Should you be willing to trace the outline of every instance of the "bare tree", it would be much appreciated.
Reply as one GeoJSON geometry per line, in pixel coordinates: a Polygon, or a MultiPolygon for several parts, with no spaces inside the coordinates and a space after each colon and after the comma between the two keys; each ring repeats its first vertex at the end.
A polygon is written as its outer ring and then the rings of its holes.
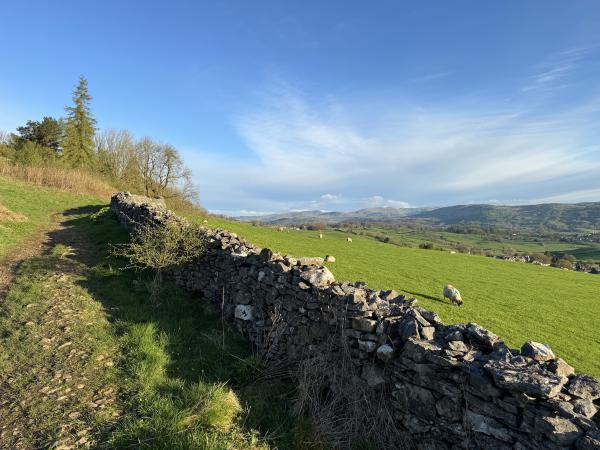
{"type": "Polygon", "coordinates": [[[195,190],[191,182],[191,171],[185,167],[180,154],[172,145],[157,143],[146,137],[140,140],[136,146],[136,158],[138,169],[143,181],[145,194],[155,196],[171,197],[182,196],[186,198],[195,197],[195,190]]]}
{"type": "Polygon", "coordinates": [[[108,129],[97,133],[94,138],[94,145],[102,171],[112,179],[123,181],[134,181],[130,178],[137,177],[136,148],[133,136],[128,130],[112,130],[108,129]]]}
{"type": "Polygon", "coordinates": [[[5,131],[0,129],[0,145],[8,145],[10,139],[10,135],[9,133],[5,131]]]}
{"type": "Polygon", "coordinates": [[[152,176],[156,162],[155,162],[157,150],[157,144],[148,137],[144,137],[136,143],[135,148],[136,158],[136,162],[140,176],[141,176],[144,188],[144,192],[146,196],[149,196],[152,191],[152,176]]]}

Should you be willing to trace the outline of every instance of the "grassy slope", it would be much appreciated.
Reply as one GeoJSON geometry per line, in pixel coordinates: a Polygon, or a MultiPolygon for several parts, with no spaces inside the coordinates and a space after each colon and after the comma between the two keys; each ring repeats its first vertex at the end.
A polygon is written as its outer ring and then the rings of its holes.
{"type": "Polygon", "coordinates": [[[20,182],[0,178],[0,203],[12,211],[24,215],[28,220],[21,222],[0,222],[0,258],[7,254],[12,248],[32,235],[39,229],[47,225],[51,220],[52,215],[69,208],[75,208],[87,205],[100,203],[94,197],[64,192],[51,188],[44,188],[20,182]]]}
{"type": "MultiPolygon", "coordinates": [[[[171,286],[165,289],[162,303],[157,307],[150,305],[145,285],[148,275],[119,270],[124,262],[108,256],[109,245],[124,241],[128,235],[110,214],[89,215],[90,210],[98,210],[102,203],[97,199],[0,179],[0,202],[10,209],[28,217],[27,223],[0,223],[0,256],[5,254],[49,223],[53,214],[66,211],[72,225],[89,239],[95,261],[87,264],[51,255],[30,259],[22,265],[5,302],[0,305],[0,374],[0,382],[10,378],[11,394],[24,411],[27,429],[21,436],[31,447],[47,446],[65,432],[85,428],[88,441],[102,447],[238,449],[243,448],[266,448],[271,444],[281,449],[318,448],[304,443],[314,441],[309,422],[292,414],[290,408],[293,401],[289,381],[266,378],[260,365],[245,341],[205,307],[202,302],[171,286]],[[54,379],[54,372],[77,373],[87,378],[86,385],[118,386],[120,405],[125,414],[106,429],[107,424],[116,420],[110,415],[115,409],[108,408],[99,415],[89,410],[77,419],[70,419],[71,412],[86,409],[88,399],[75,397],[66,404],[61,392],[40,398],[39,389],[54,379]],[[60,359],[56,349],[43,347],[39,336],[61,334],[55,323],[62,320],[74,320],[65,339],[85,343],[91,338],[93,346],[86,353],[94,354],[107,348],[117,364],[107,373],[94,368],[95,357],[85,364],[69,359],[60,359]],[[57,317],[50,321],[25,306],[33,303],[44,311],[57,308],[57,317]],[[72,314],[74,306],[63,302],[72,302],[92,319],[78,322],[80,313],[72,314]],[[65,422],[79,422],[66,428],[65,422]],[[63,308],[71,309],[71,313],[65,315],[63,308]]],[[[19,419],[6,416],[0,422],[0,426],[10,421],[19,419]]],[[[10,399],[5,390],[4,403],[10,399]]]]}
{"type": "MultiPolygon", "coordinates": [[[[69,436],[86,429],[87,444],[102,448],[200,448],[213,449],[262,448],[256,437],[237,426],[236,419],[241,409],[238,398],[224,383],[238,373],[244,373],[244,366],[229,353],[243,354],[245,347],[236,334],[228,331],[219,347],[211,337],[218,332],[218,319],[207,314],[179,292],[168,290],[170,301],[157,308],[148,305],[146,291],[135,275],[104,265],[90,269],[75,261],[46,255],[31,259],[24,263],[0,311],[0,372],[10,389],[3,392],[3,399],[20,405],[24,418],[2,416],[0,423],[4,426],[7,420],[21,426],[28,419],[28,428],[20,430],[23,443],[32,448],[45,448],[69,442],[69,436]],[[118,392],[119,403],[112,401],[98,408],[88,406],[92,399],[107,389],[118,392]],[[71,358],[70,350],[76,346],[77,355],[84,353],[81,358],[71,358]],[[107,357],[117,363],[107,368],[104,363],[107,357]],[[54,381],[62,375],[67,376],[64,383],[54,381]],[[64,349],[57,345],[64,341],[70,345],[64,349]],[[122,410],[117,419],[111,413],[122,410]],[[71,418],[75,411],[80,416],[71,418]],[[76,388],[82,382],[83,389],[76,388]]],[[[117,224],[113,234],[120,236],[117,224]]]]}
{"type": "Polygon", "coordinates": [[[600,276],[526,264],[506,262],[484,257],[399,247],[378,242],[370,238],[353,236],[353,244],[346,243],[346,234],[338,232],[324,232],[324,239],[318,239],[318,232],[302,231],[278,232],[273,228],[256,227],[249,224],[209,218],[208,226],[223,227],[235,232],[257,245],[271,248],[282,253],[306,256],[335,255],[337,262],[329,265],[338,280],[364,280],[373,288],[393,288],[417,296],[421,305],[438,313],[447,323],[476,322],[499,334],[512,346],[518,347],[527,339],[549,343],[557,354],[565,358],[580,371],[600,376],[600,337],[597,332],[597,318],[600,311],[600,276]],[[441,290],[444,283],[452,283],[461,290],[466,304],[462,307],[454,307],[441,300],[441,290]]]}

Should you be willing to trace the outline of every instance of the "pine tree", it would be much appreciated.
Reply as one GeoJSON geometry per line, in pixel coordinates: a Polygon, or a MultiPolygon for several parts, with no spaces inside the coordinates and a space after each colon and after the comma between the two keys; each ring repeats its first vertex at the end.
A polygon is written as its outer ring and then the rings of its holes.
{"type": "Polygon", "coordinates": [[[63,143],[63,157],[66,162],[73,167],[83,167],[91,165],[93,157],[94,138],[96,121],[92,115],[89,104],[91,97],[88,91],[88,86],[86,78],[81,75],[78,85],[73,94],[73,106],[66,107],[67,115],[65,127],[65,137],[63,143]]]}

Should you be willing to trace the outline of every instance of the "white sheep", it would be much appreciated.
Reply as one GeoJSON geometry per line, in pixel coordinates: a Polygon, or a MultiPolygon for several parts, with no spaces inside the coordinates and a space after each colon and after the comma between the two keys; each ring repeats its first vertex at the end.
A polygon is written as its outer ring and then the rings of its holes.
{"type": "Polygon", "coordinates": [[[351,237],[347,237],[347,242],[351,243],[352,242],[353,242],[351,237]]]}
{"type": "Polygon", "coordinates": [[[323,239],[323,234],[321,233],[319,233],[319,238],[322,239],[323,239]]]}
{"type": "Polygon", "coordinates": [[[463,305],[463,301],[460,293],[457,288],[449,284],[448,284],[444,286],[443,290],[443,294],[444,298],[448,298],[451,302],[451,305],[455,303],[459,306],[463,305]]]}

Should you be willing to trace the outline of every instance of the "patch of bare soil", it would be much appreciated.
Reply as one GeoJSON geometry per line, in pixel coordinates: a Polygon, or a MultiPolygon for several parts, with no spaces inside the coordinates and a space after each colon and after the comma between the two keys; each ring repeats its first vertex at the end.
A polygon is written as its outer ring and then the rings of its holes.
{"type": "Polygon", "coordinates": [[[0,303],[4,298],[8,289],[14,278],[17,269],[21,262],[32,257],[41,255],[44,250],[48,248],[48,244],[50,240],[50,232],[65,226],[61,223],[65,218],[61,215],[56,215],[49,225],[40,229],[32,236],[11,250],[9,254],[0,259],[0,303]]]}

